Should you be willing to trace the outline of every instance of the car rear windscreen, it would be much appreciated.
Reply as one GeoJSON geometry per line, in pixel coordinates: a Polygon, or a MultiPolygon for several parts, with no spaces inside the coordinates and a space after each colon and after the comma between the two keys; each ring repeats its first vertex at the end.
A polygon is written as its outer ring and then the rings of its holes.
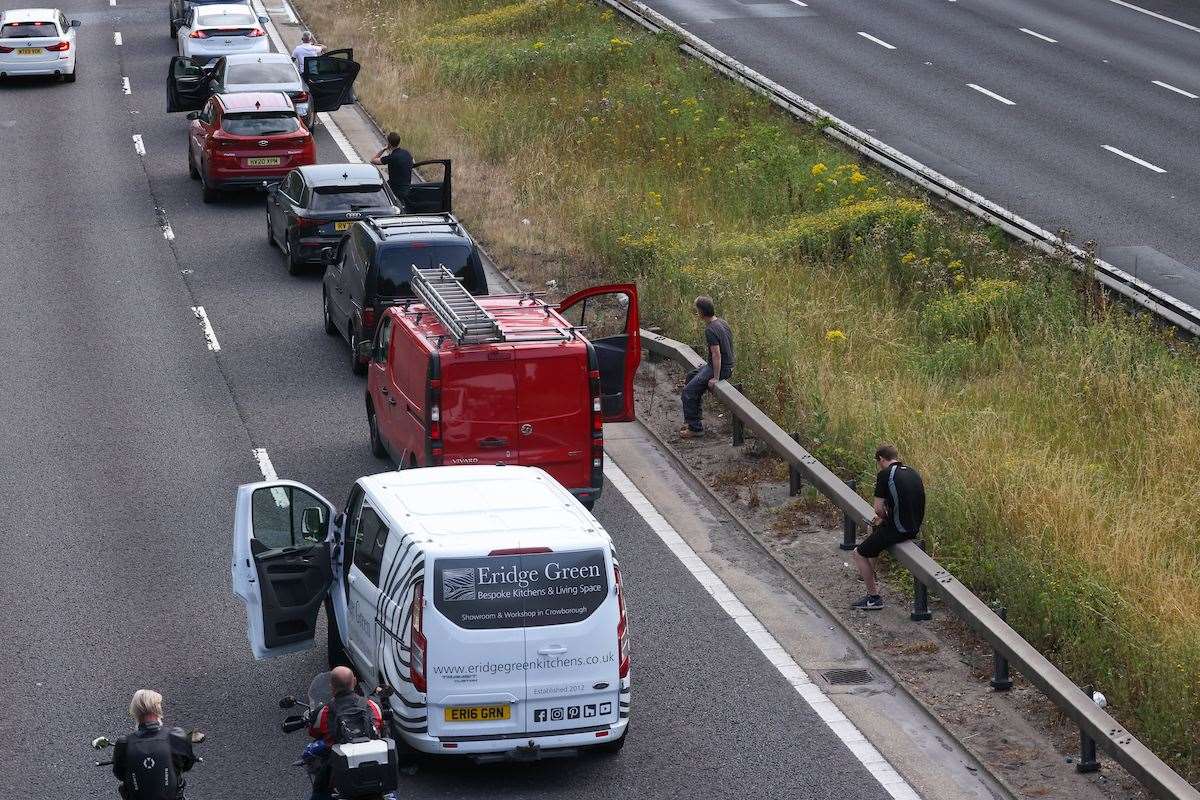
{"type": "Polygon", "coordinates": [[[340,186],[318,187],[314,189],[309,208],[314,211],[347,211],[357,209],[389,207],[393,203],[381,186],[340,186]]]}
{"type": "MultiPolygon", "coordinates": [[[[461,277],[470,264],[471,247],[459,244],[408,243],[386,247],[381,253],[376,287],[378,295],[382,297],[411,297],[412,292],[409,284],[414,266],[423,269],[444,266],[452,273],[461,277]]],[[[468,281],[463,285],[474,293],[476,288],[468,281]]]]}
{"type": "Polygon", "coordinates": [[[246,136],[261,136],[290,133],[298,131],[300,127],[300,123],[294,112],[255,112],[243,114],[227,114],[222,121],[222,129],[230,134],[246,136]]]}
{"type": "Polygon", "coordinates": [[[7,39],[14,38],[59,37],[58,27],[52,22],[18,22],[16,23],[7,23],[0,27],[0,38],[7,39]]]}
{"type": "Polygon", "coordinates": [[[228,65],[226,70],[225,83],[231,85],[258,84],[300,84],[299,75],[292,63],[274,62],[272,63],[253,63],[228,65]]]}
{"type": "Polygon", "coordinates": [[[547,626],[574,623],[587,619],[602,605],[609,593],[609,580],[603,550],[596,549],[570,552],[439,559],[434,563],[434,607],[458,627],[469,629],[494,629],[547,626]]]}
{"type": "Polygon", "coordinates": [[[253,28],[258,26],[257,18],[249,14],[233,13],[211,13],[206,12],[197,14],[197,25],[206,28],[253,28]]]}

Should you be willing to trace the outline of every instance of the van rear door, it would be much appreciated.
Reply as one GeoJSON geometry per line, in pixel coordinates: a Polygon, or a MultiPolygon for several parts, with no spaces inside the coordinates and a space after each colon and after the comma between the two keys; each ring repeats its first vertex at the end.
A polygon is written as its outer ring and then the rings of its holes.
{"type": "Polygon", "coordinates": [[[603,548],[523,555],[523,569],[527,575],[538,575],[538,586],[546,593],[527,599],[525,633],[527,702],[524,708],[526,729],[531,735],[607,726],[618,723],[620,711],[619,695],[620,687],[618,641],[619,610],[610,552],[603,548]]]}
{"type": "Polygon", "coordinates": [[[461,348],[452,355],[444,354],[441,365],[441,402],[440,411],[445,465],[476,464],[519,464],[517,379],[514,349],[505,345],[471,348],[461,348]]]}
{"type": "Polygon", "coordinates": [[[525,725],[526,686],[524,672],[526,655],[523,610],[529,582],[522,574],[521,556],[495,550],[493,555],[474,557],[441,557],[433,561],[432,609],[426,607],[423,624],[427,645],[426,662],[428,733],[441,738],[495,736],[523,733],[525,725]]]}
{"type": "Polygon", "coordinates": [[[543,468],[566,489],[581,489],[591,486],[591,433],[590,398],[587,353],[585,346],[556,344],[543,347],[527,345],[517,351],[515,366],[520,465],[543,468]]]}

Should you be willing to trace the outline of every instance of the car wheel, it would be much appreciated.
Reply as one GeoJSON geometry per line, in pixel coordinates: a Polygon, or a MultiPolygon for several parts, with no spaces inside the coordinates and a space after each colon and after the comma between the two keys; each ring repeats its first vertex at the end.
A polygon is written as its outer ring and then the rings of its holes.
{"type": "Polygon", "coordinates": [[[189,177],[194,180],[200,179],[200,173],[195,164],[191,150],[189,145],[187,157],[189,177]]]}
{"type": "Polygon", "coordinates": [[[273,227],[272,218],[269,209],[266,214],[267,232],[268,244],[272,247],[277,247],[278,245],[275,238],[273,227]]]}
{"type": "Polygon", "coordinates": [[[368,366],[358,357],[358,344],[359,340],[358,333],[353,327],[351,322],[350,347],[352,372],[356,375],[365,375],[368,366]]]}
{"type": "Polygon", "coordinates": [[[177,39],[178,35],[178,29],[174,24],[173,20],[169,19],[169,35],[171,39],[177,39]]]}
{"type": "Polygon", "coordinates": [[[368,421],[370,433],[370,441],[372,454],[376,457],[382,459],[386,459],[389,455],[380,435],[377,417],[376,413],[373,407],[369,407],[368,412],[368,421]]]}
{"type": "Polygon", "coordinates": [[[201,175],[202,191],[202,198],[204,203],[213,203],[217,201],[220,195],[219,191],[211,187],[203,175],[201,175]]]}
{"type": "Polygon", "coordinates": [[[624,735],[617,740],[594,746],[595,751],[601,755],[616,755],[621,751],[630,735],[631,725],[627,724],[624,735]]]}
{"type": "Polygon", "coordinates": [[[304,266],[303,262],[297,259],[292,248],[289,236],[285,235],[283,242],[284,246],[284,251],[286,258],[289,275],[298,276],[304,271],[304,266]]]}
{"type": "Polygon", "coordinates": [[[78,72],[78,62],[76,62],[72,72],[68,74],[63,74],[63,81],[67,83],[74,83],[76,80],[78,72]]]}
{"type": "Polygon", "coordinates": [[[333,321],[330,313],[329,302],[327,293],[323,290],[322,299],[323,313],[324,329],[327,334],[332,336],[338,334],[338,330],[333,321]]]}

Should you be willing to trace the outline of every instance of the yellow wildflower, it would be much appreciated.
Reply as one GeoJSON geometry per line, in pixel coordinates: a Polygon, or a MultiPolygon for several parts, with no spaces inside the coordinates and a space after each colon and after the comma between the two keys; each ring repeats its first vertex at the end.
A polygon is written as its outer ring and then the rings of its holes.
{"type": "Polygon", "coordinates": [[[866,176],[860,172],[856,171],[851,175],[850,179],[852,183],[857,184],[861,183],[867,180],[866,176]]]}
{"type": "Polygon", "coordinates": [[[812,166],[810,172],[815,177],[820,175],[826,172],[828,168],[824,163],[817,163],[812,166]]]}
{"type": "Polygon", "coordinates": [[[963,268],[963,263],[960,259],[955,259],[948,264],[948,268],[952,270],[957,270],[963,268]]]}
{"type": "Polygon", "coordinates": [[[911,252],[907,252],[902,256],[901,261],[904,264],[910,264],[916,261],[917,257],[915,253],[911,252]]]}
{"type": "Polygon", "coordinates": [[[676,116],[680,113],[680,109],[678,108],[671,108],[668,113],[672,116],[676,116]]]}
{"type": "Polygon", "coordinates": [[[847,338],[843,331],[837,329],[833,329],[826,332],[825,338],[827,342],[833,343],[845,341],[847,338]]]}
{"type": "Polygon", "coordinates": [[[536,41],[532,46],[534,50],[539,50],[545,48],[545,43],[541,41],[536,41]]]}

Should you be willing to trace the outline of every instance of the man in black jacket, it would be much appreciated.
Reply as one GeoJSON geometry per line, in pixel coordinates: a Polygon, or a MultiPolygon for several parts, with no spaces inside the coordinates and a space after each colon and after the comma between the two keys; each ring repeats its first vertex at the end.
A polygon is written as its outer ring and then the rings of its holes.
{"type": "Polygon", "coordinates": [[[191,737],[180,728],[165,728],[162,723],[162,695],[154,690],[142,689],[135,693],[130,704],[129,713],[139,725],[136,732],[117,741],[114,748],[112,770],[120,783],[120,795],[127,800],[183,800],[185,787],[182,773],[190,770],[197,760],[193,752],[191,737]]]}
{"type": "Polygon", "coordinates": [[[875,455],[878,470],[874,493],[875,516],[872,522],[873,532],[857,546],[852,555],[855,565],[866,585],[867,595],[851,605],[857,610],[878,610],[883,608],[883,602],[878,592],[875,563],[882,552],[896,544],[915,538],[919,535],[925,512],[925,491],[921,477],[917,471],[900,460],[897,448],[890,444],[881,444],[877,449],[875,455]]]}

